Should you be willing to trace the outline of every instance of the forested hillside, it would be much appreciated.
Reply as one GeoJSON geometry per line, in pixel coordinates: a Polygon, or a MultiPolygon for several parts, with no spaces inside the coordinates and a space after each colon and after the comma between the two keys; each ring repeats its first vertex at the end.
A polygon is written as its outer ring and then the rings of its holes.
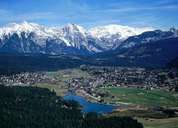
{"type": "Polygon", "coordinates": [[[66,101],[59,97],[53,92],[52,92],[47,89],[43,89],[35,87],[7,87],[1,85],[0,88],[0,128],[112,128],[142,128],[143,126],[135,120],[129,117],[113,117],[109,118],[99,115],[95,113],[91,113],[85,114],[81,112],[81,108],[77,102],[71,101],[66,101]]]}

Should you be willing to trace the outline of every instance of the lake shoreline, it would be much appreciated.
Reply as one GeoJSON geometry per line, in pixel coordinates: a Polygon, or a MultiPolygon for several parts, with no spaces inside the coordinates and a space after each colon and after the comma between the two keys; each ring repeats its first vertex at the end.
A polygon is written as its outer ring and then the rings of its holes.
{"type": "Polygon", "coordinates": [[[112,113],[114,111],[118,109],[118,107],[121,107],[117,105],[105,104],[96,102],[92,102],[85,97],[78,95],[74,92],[70,93],[72,92],[68,92],[62,97],[66,100],[73,100],[79,102],[79,103],[82,107],[83,110],[81,110],[87,113],[88,112],[95,112],[104,114],[108,113],[112,113]]]}

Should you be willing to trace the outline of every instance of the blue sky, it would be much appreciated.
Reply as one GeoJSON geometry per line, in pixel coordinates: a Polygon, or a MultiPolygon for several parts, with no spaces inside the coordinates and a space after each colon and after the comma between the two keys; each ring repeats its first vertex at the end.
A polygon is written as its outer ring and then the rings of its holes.
{"type": "Polygon", "coordinates": [[[21,22],[25,21],[34,22],[50,26],[60,26],[69,23],[75,23],[89,28],[90,27],[100,25],[117,24],[140,27],[146,26],[150,27],[166,29],[173,26],[178,27],[178,0],[0,0],[0,26],[13,22],[21,22]]]}

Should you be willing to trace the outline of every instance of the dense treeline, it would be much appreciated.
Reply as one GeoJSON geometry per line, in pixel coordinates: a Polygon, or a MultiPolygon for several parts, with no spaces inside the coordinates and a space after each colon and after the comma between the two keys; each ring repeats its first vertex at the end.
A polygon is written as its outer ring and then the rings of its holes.
{"type": "Polygon", "coordinates": [[[56,96],[55,92],[52,92],[47,89],[45,89],[34,87],[7,87],[1,85],[0,88],[0,128],[142,128],[143,126],[135,120],[129,117],[113,117],[107,118],[96,113],[92,113],[84,114],[81,112],[81,108],[77,102],[71,101],[65,101],[60,97],[56,96]]]}
{"type": "Polygon", "coordinates": [[[71,68],[79,66],[81,63],[82,65],[82,60],[74,58],[76,57],[74,56],[66,55],[52,56],[40,54],[35,55],[33,54],[5,54],[0,53],[0,75],[3,74],[7,75],[15,73],[24,72],[44,71],[51,71],[59,69],[71,68]]]}

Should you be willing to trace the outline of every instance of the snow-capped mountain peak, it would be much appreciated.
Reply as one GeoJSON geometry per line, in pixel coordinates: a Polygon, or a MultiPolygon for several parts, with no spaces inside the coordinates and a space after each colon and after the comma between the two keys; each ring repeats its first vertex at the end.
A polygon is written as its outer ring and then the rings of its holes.
{"type": "Polygon", "coordinates": [[[140,34],[146,31],[150,31],[154,29],[150,28],[136,28],[125,26],[113,24],[110,25],[95,27],[89,30],[90,34],[94,37],[100,38],[105,37],[105,38],[108,37],[108,38],[113,35],[120,35],[121,40],[122,39],[125,39],[129,37],[130,36],[132,36],[140,34]]]}
{"type": "Polygon", "coordinates": [[[10,35],[8,34],[12,35],[14,33],[18,34],[19,36],[22,32],[29,33],[33,32],[37,34],[38,36],[48,38],[46,37],[51,37],[56,36],[57,30],[47,27],[34,23],[30,23],[25,21],[24,22],[17,24],[18,23],[13,23],[9,24],[4,27],[0,28],[0,37],[2,37],[4,35],[10,35]]]}
{"type": "Polygon", "coordinates": [[[65,34],[83,34],[81,35],[85,36],[87,31],[82,27],[78,25],[69,23],[70,24],[65,25],[62,29],[62,33],[65,34]]]}
{"type": "MultiPolygon", "coordinates": [[[[6,51],[10,49],[11,47],[15,52],[16,50],[16,45],[20,46],[22,47],[24,52],[28,50],[29,53],[30,49],[36,52],[40,49],[43,53],[44,52],[48,51],[48,53],[59,53],[65,49],[69,49],[66,51],[70,51],[72,49],[78,52],[82,51],[83,53],[88,52],[94,53],[114,49],[118,47],[126,40],[130,37],[132,36],[136,36],[144,32],[153,30],[153,28],[137,28],[126,26],[114,24],[103,26],[94,27],[90,29],[86,29],[81,26],[74,24],[68,24],[62,27],[49,27],[41,25],[35,23],[31,23],[24,21],[26,22],[19,23],[15,23],[9,24],[1,28],[0,29],[0,50],[2,49],[6,51]],[[18,36],[12,36],[15,32],[18,36]],[[4,44],[8,44],[7,46],[4,44]]],[[[172,31],[176,31],[175,33],[177,32],[176,30],[172,30],[172,31]]]]}
{"type": "Polygon", "coordinates": [[[127,26],[112,24],[110,25],[102,26],[91,28],[89,31],[89,35],[93,36],[92,37],[97,39],[100,40],[101,43],[104,42],[102,43],[104,44],[100,44],[104,46],[104,48],[109,49],[113,49],[117,47],[125,40],[129,37],[133,36],[138,35],[146,31],[150,31],[154,29],[150,28],[135,28],[127,26]]]}

